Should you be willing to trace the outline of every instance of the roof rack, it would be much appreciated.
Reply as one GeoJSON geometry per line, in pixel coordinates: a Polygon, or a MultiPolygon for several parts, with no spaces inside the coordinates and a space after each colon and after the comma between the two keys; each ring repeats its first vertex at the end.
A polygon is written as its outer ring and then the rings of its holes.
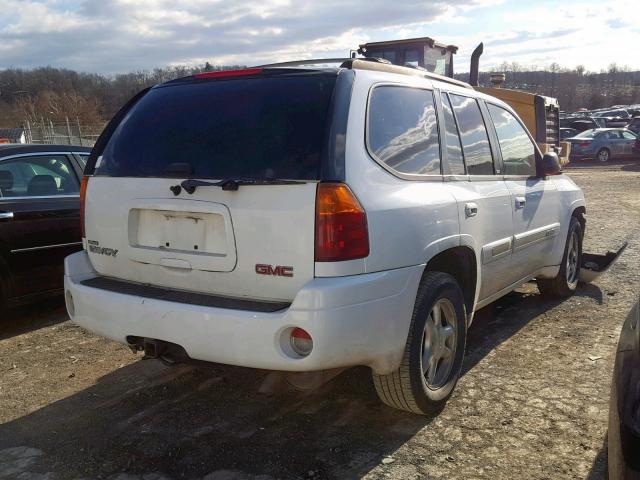
{"type": "MultiPolygon", "coordinates": [[[[281,62],[261,65],[256,68],[267,68],[290,67],[312,65],[317,65],[333,63],[339,63],[341,68],[350,68],[349,62],[353,61],[355,59],[347,57],[348,58],[331,58],[311,59],[281,62]]],[[[378,63],[391,64],[388,60],[377,58],[364,58],[358,60],[363,60],[378,63]]]]}
{"type": "Polygon", "coordinates": [[[330,63],[339,64],[338,68],[343,68],[386,72],[427,78],[467,88],[473,89],[468,83],[433,73],[421,68],[416,68],[412,66],[402,66],[391,64],[388,60],[375,57],[366,57],[364,58],[336,58],[312,59],[283,62],[261,65],[260,68],[270,68],[293,67],[317,65],[330,63]]]}

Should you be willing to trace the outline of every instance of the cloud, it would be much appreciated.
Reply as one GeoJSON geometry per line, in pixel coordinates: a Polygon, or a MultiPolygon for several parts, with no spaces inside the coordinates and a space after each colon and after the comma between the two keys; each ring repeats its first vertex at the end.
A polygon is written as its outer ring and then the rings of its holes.
{"type": "Polygon", "coordinates": [[[640,45],[640,30],[626,17],[635,7],[635,0],[621,0],[614,5],[582,2],[555,7],[506,3],[501,0],[409,0],[398,2],[386,0],[327,0],[321,1],[263,0],[3,0],[3,16],[0,20],[0,67],[33,67],[47,65],[106,73],[148,69],[167,65],[212,63],[248,65],[300,58],[346,56],[349,50],[366,41],[429,35],[446,43],[460,45],[460,53],[456,59],[457,71],[466,71],[470,53],[479,41],[485,41],[485,53],[480,63],[484,69],[499,65],[504,61],[543,65],[555,62],[568,66],[584,64],[590,69],[600,69],[614,61],[640,68],[639,61],[620,45],[640,45]]]}
{"type": "Polygon", "coordinates": [[[20,43],[20,48],[3,50],[0,67],[16,66],[29,67],[43,65],[64,66],[82,70],[109,72],[143,69],[179,63],[196,63],[205,59],[218,62],[248,64],[284,59],[293,56],[308,57],[329,52],[347,55],[349,50],[379,32],[428,24],[491,3],[496,0],[468,0],[440,1],[408,0],[403,2],[338,0],[316,1],[270,0],[261,1],[201,0],[87,0],[76,2],[49,0],[5,0],[4,11],[14,12],[0,21],[0,45],[20,43]]]}

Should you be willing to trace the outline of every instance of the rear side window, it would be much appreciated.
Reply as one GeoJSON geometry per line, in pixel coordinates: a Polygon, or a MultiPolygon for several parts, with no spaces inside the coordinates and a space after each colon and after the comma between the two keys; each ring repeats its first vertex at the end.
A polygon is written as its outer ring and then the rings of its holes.
{"type": "Polygon", "coordinates": [[[505,175],[523,175],[536,176],[535,153],[535,146],[524,129],[515,117],[511,113],[504,109],[495,105],[487,104],[492,119],[495,126],[503,161],[505,175]]]}
{"type": "Polygon", "coordinates": [[[475,99],[454,94],[450,94],[451,101],[460,133],[461,141],[468,174],[473,175],[494,175],[493,162],[487,132],[478,103],[475,99]]]}
{"type": "Polygon", "coordinates": [[[95,174],[102,175],[140,177],[192,177],[218,179],[233,178],[311,180],[320,179],[321,156],[326,137],[328,112],[336,79],[336,74],[307,74],[209,81],[191,81],[165,85],[151,90],[138,101],[114,132],[96,166],[95,174]]]}
{"type": "Polygon", "coordinates": [[[465,170],[464,161],[462,152],[462,148],[458,131],[455,121],[452,108],[447,94],[443,92],[441,94],[443,110],[444,110],[444,129],[446,137],[447,149],[447,159],[451,175],[465,175],[465,170]]]}
{"type": "Polygon", "coordinates": [[[377,160],[393,170],[403,174],[426,175],[440,175],[440,148],[434,100],[432,91],[415,88],[396,86],[380,86],[372,90],[368,113],[367,143],[370,151],[377,160]]]}

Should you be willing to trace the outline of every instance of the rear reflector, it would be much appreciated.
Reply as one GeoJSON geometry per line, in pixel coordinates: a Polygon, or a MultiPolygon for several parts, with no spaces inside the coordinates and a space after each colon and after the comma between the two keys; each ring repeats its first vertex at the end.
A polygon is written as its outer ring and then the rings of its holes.
{"type": "Polygon", "coordinates": [[[304,330],[300,328],[295,328],[291,331],[290,342],[291,346],[295,353],[301,356],[306,356],[310,354],[313,347],[313,341],[309,333],[304,330]]]}
{"type": "Polygon", "coordinates": [[[246,68],[248,69],[227,70],[212,72],[205,72],[193,75],[193,77],[199,79],[217,78],[221,78],[252,75],[260,74],[263,70],[262,68],[246,68]]]}
{"type": "Polygon", "coordinates": [[[81,237],[85,239],[85,207],[86,193],[89,177],[84,175],[81,180],[80,189],[80,209],[81,237]]]}
{"type": "Polygon", "coordinates": [[[369,255],[369,241],[366,214],[356,198],[347,185],[339,183],[319,183],[317,188],[316,207],[315,256],[315,262],[321,262],[342,261],[363,258],[369,255]]]}

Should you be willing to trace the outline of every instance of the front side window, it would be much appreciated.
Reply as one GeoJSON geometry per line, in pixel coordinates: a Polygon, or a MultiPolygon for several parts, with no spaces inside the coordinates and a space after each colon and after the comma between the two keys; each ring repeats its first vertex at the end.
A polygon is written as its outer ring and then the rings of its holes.
{"type": "Polygon", "coordinates": [[[79,191],[78,181],[66,156],[62,155],[44,155],[38,156],[21,157],[0,161],[0,193],[2,197],[32,197],[66,195],[77,195],[79,191]]]}
{"type": "Polygon", "coordinates": [[[405,174],[430,175],[440,174],[440,147],[433,93],[429,90],[397,86],[381,86],[373,89],[368,110],[368,120],[367,139],[370,152],[382,163],[394,171],[405,174]]]}
{"type": "Polygon", "coordinates": [[[450,97],[460,134],[461,141],[468,174],[473,175],[490,175],[494,174],[493,161],[488,137],[486,129],[478,103],[475,99],[454,94],[451,94],[450,97]]]}
{"type": "Polygon", "coordinates": [[[637,139],[636,135],[635,135],[632,133],[627,131],[623,131],[622,134],[625,139],[629,140],[633,140],[637,139]]]}
{"type": "Polygon", "coordinates": [[[511,113],[504,109],[494,105],[488,104],[488,108],[492,119],[495,126],[503,161],[505,175],[521,175],[536,176],[535,155],[536,151],[533,143],[527,133],[519,122],[511,113]]]}

